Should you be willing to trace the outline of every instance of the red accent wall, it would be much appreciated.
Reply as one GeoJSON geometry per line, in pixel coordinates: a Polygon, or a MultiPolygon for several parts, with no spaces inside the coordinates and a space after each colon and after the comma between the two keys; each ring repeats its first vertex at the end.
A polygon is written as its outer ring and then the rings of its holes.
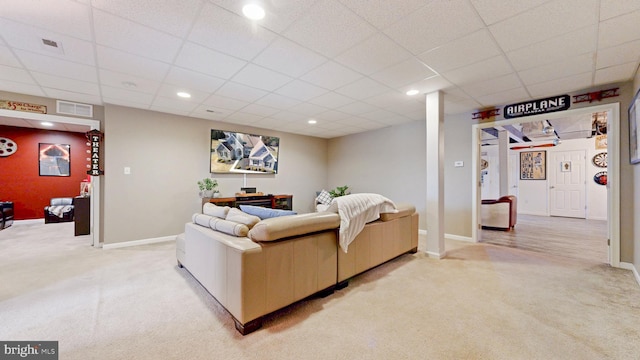
{"type": "Polygon", "coordinates": [[[88,151],[87,140],[84,133],[66,132],[6,126],[0,125],[0,136],[13,140],[17,145],[17,151],[12,155],[5,157],[0,157],[0,201],[14,201],[14,219],[19,220],[44,218],[43,209],[49,202],[52,197],[74,197],[80,194],[80,183],[87,178],[88,151]],[[71,161],[70,176],[39,176],[39,143],[69,144],[71,161]]]}

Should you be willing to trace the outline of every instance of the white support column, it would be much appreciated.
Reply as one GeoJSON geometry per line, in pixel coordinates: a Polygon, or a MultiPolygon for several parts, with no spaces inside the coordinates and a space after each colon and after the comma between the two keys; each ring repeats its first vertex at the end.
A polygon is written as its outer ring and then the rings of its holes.
{"type": "Polygon", "coordinates": [[[499,195],[504,196],[509,194],[509,174],[508,172],[509,168],[508,164],[509,158],[508,149],[509,151],[509,136],[506,130],[501,130],[498,134],[499,148],[498,146],[499,156],[499,195]]]}
{"type": "Polygon", "coordinates": [[[438,91],[426,95],[426,212],[427,233],[426,252],[430,257],[441,258],[445,257],[444,232],[444,147],[443,124],[444,118],[443,105],[443,94],[438,91]]]}

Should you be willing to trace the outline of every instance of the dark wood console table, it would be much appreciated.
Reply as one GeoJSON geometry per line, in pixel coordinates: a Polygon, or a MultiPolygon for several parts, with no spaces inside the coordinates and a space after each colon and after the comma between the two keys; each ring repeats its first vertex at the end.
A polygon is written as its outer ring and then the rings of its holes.
{"type": "Polygon", "coordinates": [[[86,235],[90,235],[90,197],[81,197],[79,196],[74,198],[73,205],[74,203],[74,220],[75,224],[74,229],[74,236],[86,235]]]}
{"type": "Polygon", "coordinates": [[[247,195],[231,197],[226,197],[203,199],[203,204],[209,202],[221,206],[239,207],[241,205],[251,205],[277,209],[292,210],[293,195],[253,195],[247,194],[247,195]]]}

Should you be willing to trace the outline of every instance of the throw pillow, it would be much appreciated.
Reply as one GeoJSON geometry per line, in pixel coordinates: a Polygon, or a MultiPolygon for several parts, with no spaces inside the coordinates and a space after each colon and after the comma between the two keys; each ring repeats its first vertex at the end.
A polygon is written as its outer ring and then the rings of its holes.
{"type": "Polygon", "coordinates": [[[249,205],[240,205],[240,209],[244,212],[251,215],[257,216],[261,219],[265,219],[275,217],[291,215],[296,215],[297,213],[293,211],[289,210],[274,209],[257,206],[249,205]]]}
{"type": "Polygon", "coordinates": [[[226,206],[218,206],[212,203],[205,203],[203,206],[203,214],[216,217],[223,219],[225,219],[230,207],[226,206]]]}
{"type": "Polygon", "coordinates": [[[226,217],[226,221],[227,220],[247,225],[248,228],[250,229],[261,220],[259,217],[245,213],[240,210],[236,208],[230,208],[230,209],[226,217]]]}
{"type": "Polygon", "coordinates": [[[244,224],[229,221],[212,216],[203,214],[196,213],[192,216],[192,220],[194,223],[204,227],[208,227],[214,230],[228,234],[240,237],[244,237],[248,234],[249,228],[244,224]]]}
{"type": "Polygon", "coordinates": [[[330,204],[333,199],[329,192],[323,189],[320,193],[316,198],[316,202],[321,204],[328,205],[330,204]]]}

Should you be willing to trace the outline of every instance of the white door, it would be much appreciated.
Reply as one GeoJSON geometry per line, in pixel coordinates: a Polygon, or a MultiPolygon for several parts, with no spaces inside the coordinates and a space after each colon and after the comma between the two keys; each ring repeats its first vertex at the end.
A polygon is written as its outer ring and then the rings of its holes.
{"type": "Polygon", "coordinates": [[[572,151],[559,151],[550,153],[551,160],[548,165],[549,175],[549,215],[556,216],[582,218],[586,218],[586,189],[585,174],[586,150],[574,150],[572,151]]]}

